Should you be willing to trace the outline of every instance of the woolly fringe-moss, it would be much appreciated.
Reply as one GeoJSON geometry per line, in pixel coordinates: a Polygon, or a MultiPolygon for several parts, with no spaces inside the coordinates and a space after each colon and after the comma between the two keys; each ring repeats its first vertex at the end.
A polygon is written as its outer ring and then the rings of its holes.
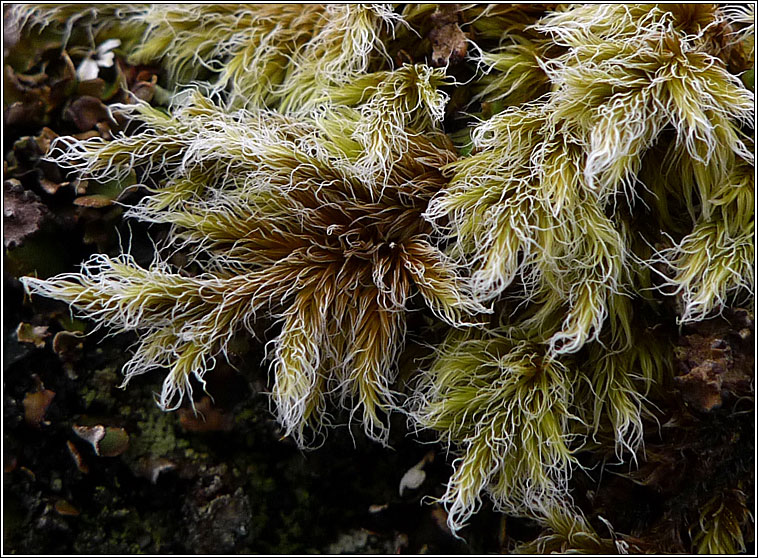
{"type": "MultiPolygon", "coordinates": [[[[753,12],[751,6],[616,5],[454,7],[469,36],[469,82],[455,80],[453,69],[396,63],[409,55],[391,46],[414,44],[414,25],[440,10],[433,6],[407,6],[402,14],[390,6],[133,6],[126,9],[17,6],[12,13],[33,28],[112,18],[143,32],[129,54],[131,61],[161,62],[177,94],[169,115],[143,103],[111,107],[143,124],[137,133],[112,140],[63,138],[56,143],[55,162],[89,179],[107,180],[135,169],[161,180],[127,215],[135,219],[172,226],[165,249],[183,250],[204,273],[192,277],[158,257],[150,269],[142,269],[128,256],[95,256],[78,272],[43,280],[24,278],[27,291],[65,301],[100,326],[139,332],[140,343],[125,370],[127,377],[156,368],[169,368],[159,404],[175,409],[224,353],[231,335],[268,316],[281,321],[281,333],[271,342],[272,401],[286,433],[307,446],[329,421],[330,399],[359,416],[368,437],[387,442],[389,412],[405,410],[413,428],[432,430],[458,456],[444,497],[450,529],[460,531],[487,493],[499,510],[541,521],[546,532],[519,550],[629,551],[628,541],[600,538],[571,500],[569,489],[579,450],[605,445],[621,460],[633,461],[643,444],[644,418],[653,412],[649,403],[673,377],[668,338],[645,333],[666,320],[660,302],[678,295],[680,323],[697,322],[754,293],[754,95],[740,77],[753,66],[753,12]],[[452,329],[412,388],[396,385],[396,363],[404,345],[407,311],[423,307],[452,329]],[[487,106],[493,115],[470,128],[472,155],[460,158],[445,132],[460,135],[446,120],[446,106],[455,87],[469,87],[471,111],[487,106]]],[[[741,531],[730,526],[722,542],[706,523],[721,517],[715,503],[704,511],[695,545],[707,551],[744,547],[741,531]]]]}

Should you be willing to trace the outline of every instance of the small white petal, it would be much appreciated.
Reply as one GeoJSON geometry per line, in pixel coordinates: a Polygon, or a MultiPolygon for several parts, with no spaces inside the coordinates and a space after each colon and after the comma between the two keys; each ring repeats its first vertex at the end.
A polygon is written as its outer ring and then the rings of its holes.
{"type": "Polygon", "coordinates": [[[416,466],[407,471],[400,481],[399,489],[399,493],[402,497],[404,491],[407,489],[412,490],[418,488],[424,481],[426,477],[426,473],[422,469],[416,466]]]}
{"type": "Polygon", "coordinates": [[[108,53],[122,44],[120,39],[109,39],[100,44],[97,48],[97,53],[102,56],[108,53]]]}
{"type": "Polygon", "coordinates": [[[113,65],[114,57],[114,53],[108,52],[101,55],[96,64],[101,67],[110,67],[113,65]]]}
{"type": "Polygon", "coordinates": [[[77,78],[81,81],[85,81],[97,78],[99,72],[98,63],[90,58],[85,58],[79,65],[76,72],[77,78]]]}

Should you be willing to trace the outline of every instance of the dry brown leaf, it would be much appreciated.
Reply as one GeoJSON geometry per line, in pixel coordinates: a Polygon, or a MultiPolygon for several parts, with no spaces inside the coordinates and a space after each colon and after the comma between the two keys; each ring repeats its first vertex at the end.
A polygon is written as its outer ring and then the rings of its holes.
{"type": "Polygon", "coordinates": [[[48,326],[34,326],[24,322],[20,322],[16,330],[16,336],[19,342],[34,344],[35,347],[42,348],[45,346],[46,338],[51,335],[48,331],[48,326]]]}
{"type": "Polygon", "coordinates": [[[433,49],[432,58],[432,65],[439,67],[458,64],[464,60],[467,53],[467,38],[459,26],[459,8],[457,4],[442,4],[430,17],[433,26],[429,34],[433,49]]]}
{"type": "Polygon", "coordinates": [[[195,412],[191,409],[184,408],[179,410],[179,418],[181,426],[187,431],[196,432],[225,431],[231,431],[234,425],[234,422],[232,417],[213,407],[210,397],[204,396],[195,406],[195,412]]]}
{"type": "Polygon", "coordinates": [[[45,389],[35,392],[27,393],[23,401],[25,422],[30,425],[38,428],[43,422],[48,408],[56,394],[50,390],[45,389]]]}

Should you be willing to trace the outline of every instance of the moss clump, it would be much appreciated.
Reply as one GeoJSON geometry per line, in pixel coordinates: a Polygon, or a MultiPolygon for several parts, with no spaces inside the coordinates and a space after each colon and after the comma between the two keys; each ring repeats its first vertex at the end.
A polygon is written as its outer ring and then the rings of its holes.
{"type": "MultiPolygon", "coordinates": [[[[754,66],[752,8],[709,5],[466,6],[443,13],[434,6],[274,6],[246,6],[130,7],[121,20],[145,31],[129,53],[133,60],[161,62],[174,92],[168,111],[140,102],[113,107],[135,128],[114,138],[61,138],[52,153],[57,163],[87,180],[111,181],[136,171],[148,191],[125,215],[167,228],[151,266],[141,267],[128,253],[93,256],[79,272],[23,281],[27,291],[64,301],[100,326],[138,333],[139,343],[124,370],[128,378],[160,367],[168,370],[158,404],[176,409],[220,358],[229,357],[229,342],[242,331],[256,337],[261,321],[276,321],[278,330],[263,335],[271,365],[270,400],[283,431],[302,447],[315,444],[340,408],[359,420],[367,436],[387,444],[391,413],[405,411],[414,430],[429,431],[458,456],[444,496],[448,526],[454,533],[462,529],[487,494],[498,510],[535,521],[544,531],[519,548],[543,551],[644,549],[632,535],[617,535],[604,518],[587,518],[571,491],[571,478],[599,456],[633,464],[644,458],[643,441],[671,392],[674,326],[700,322],[739,302],[752,300],[754,289],[754,94],[740,76],[754,66]],[[433,357],[404,386],[396,381],[410,323],[420,336],[447,327],[447,340],[432,343],[433,357]],[[451,91],[464,86],[475,119],[447,112],[451,91]],[[469,145],[459,154],[450,138],[465,138],[469,145]],[[422,311],[435,325],[411,318],[422,311]],[[181,252],[183,265],[170,263],[181,252]]],[[[736,522],[691,542],[700,550],[742,548],[747,515],[730,511],[736,522]]],[[[73,16],[67,8],[19,8],[33,25],[54,25],[73,16]]],[[[712,502],[703,521],[722,522],[722,507],[712,502]]],[[[744,500],[732,496],[729,509],[744,508],[744,500]]]]}

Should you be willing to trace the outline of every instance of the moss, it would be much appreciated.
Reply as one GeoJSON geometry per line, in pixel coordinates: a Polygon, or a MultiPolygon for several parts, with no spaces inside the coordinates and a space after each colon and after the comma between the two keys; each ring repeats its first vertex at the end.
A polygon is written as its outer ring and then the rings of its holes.
{"type": "MultiPolygon", "coordinates": [[[[754,66],[752,8],[715,5],[604,5],[562,6],[405,6],[252,6],[131,7],[123,12],[20,6],[12,12],[34,28],[85,22],[94,29],[106,14],[143,32],[127,46],[132,61],[161,63],[174,92],[168,109],[137,101],[116,107],[120,118],[131,122],[128,135],[58,138],[52,156],[68,173],[100,183],[108,197],[135,180],[145,184],[145,195],[129,205],[125,217],[163,230],[151,265],[142,265],[131,253],[95,254],[76,272],[21,279],[28,293],[63,301],[99,327],[135,333],[139,340],[123,370],[128,380],[156,368],[166,372],[158,403],[165,411],[189,404],[222,359],[234,360],[245,335],[270,361],[269,397],[282,435],[301,448],[321,445],[331,425],[357,422],[368,438],[388,445],[393,417],[401,413],[420,436],[433,437],[454,455],[446,490],[436,498],[446,509],[445,523],[454,534],[460,532],[488,498],[497,511],[531,520],[542,532],[509,544],[518,550],[618,552],[647,549],[644,541],[583,510],[576,477],[608,459],[636,467],[655,423],[685,412],[668,395],[673,385],[697,386],[702,370],[676,382],[671,351],[677,325],[700,323],[754,296],[754,95],[747,76],[754,66]],[[429,356],[415,366],[418,338],[430,345],[429,356]]],[[[183,513],[230,551],[250,543],[243,516],[255,495],[268,495],[282,478],[294,484],[281,505],[270,503],[255,512],[274,521],[279,552],[309,550],[306,518],[320,503],[299,462],[285,470],[211,467],[204,461],[216,440],[183,437],[170,416],[134,405],[119,410],[135,427],[126,461],[182,455],[205,479],[229,484],[218,494],[197,483],[183,513]],[[238,512],[228,520],[239,532],[214,530],[225,503],[238,512]],[[245,483],[234,470],[253,475],[245,483]]],[[[707,499],[692,538],[692,550],[736,550],[745,547],[746,500],[731,486],[728,499],[707,499]]],[[[235,445],[250,449],[260,443],[258,405],[239,408],[235,445]]],[[[115,401],[102,384],[114,373],[106,368],[81,392],[86,407],[115,401]]]]}
{"type": "Polygon", "coordinates": [[[118,384],[119,378],[118,370],[114,367],[108,367],[103,369],[95,370],[91,377],[83,387],[80,392],[85,409],[90,409],[94,404],[111,408],[115,405],[116,399],[112,394],[114,387],[118,384]]]}
{"type": "Polygon", "coordinates": [[[143,419],[136,422],[139,433],[130,437],[130,445],[127,451],[128,456],[135,457],[146,455],[155,457],[170,456],[179,451],[189,449],[189,442],[185,439],[178,437],[175,432],[177,425],[176,416],[163,413],[156,409],[145,409],[143,413],[143,419]]]}

